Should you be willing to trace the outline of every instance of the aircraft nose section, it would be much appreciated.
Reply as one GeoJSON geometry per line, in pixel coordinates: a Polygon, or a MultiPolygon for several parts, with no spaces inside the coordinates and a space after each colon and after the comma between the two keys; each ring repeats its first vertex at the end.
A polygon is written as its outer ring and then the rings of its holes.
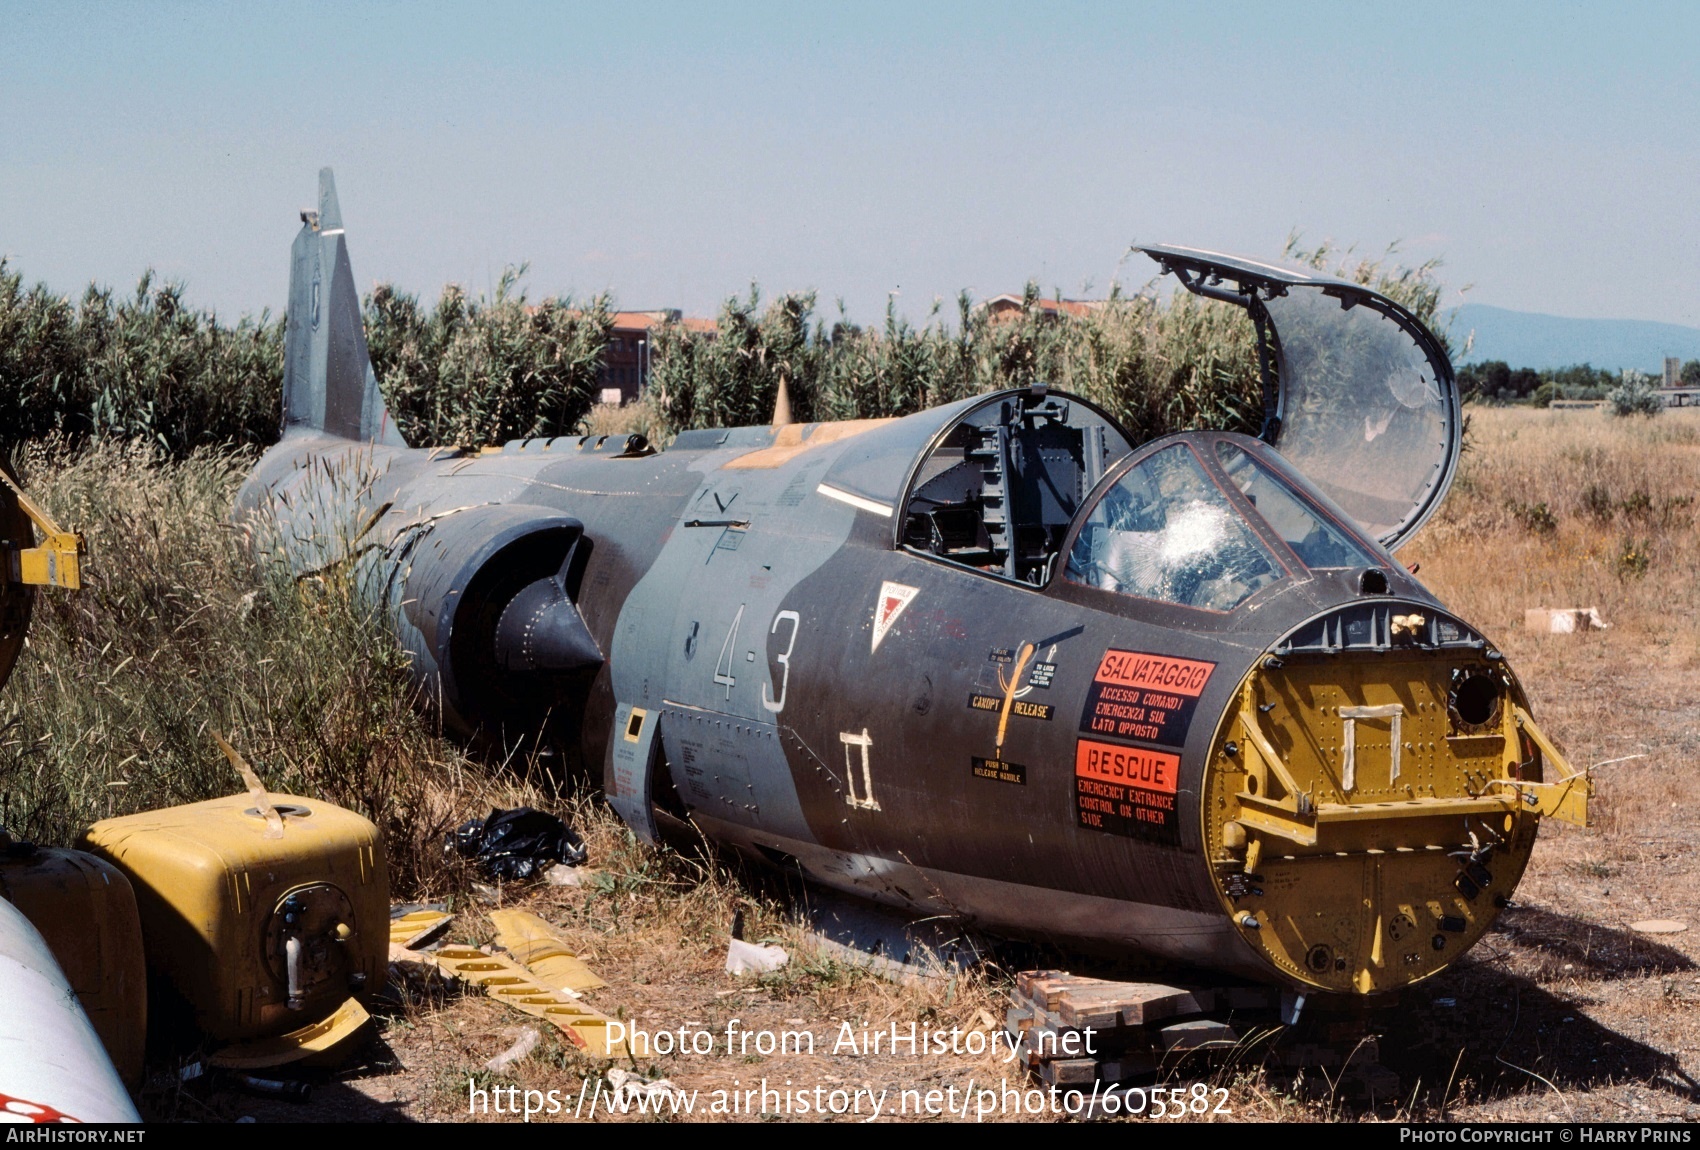
{"type": "Polygon", "coordinates": [[[1465,952],[1487,929],[1514,890],[1532,851],[1540,813],[1541,745],[1519,686],[1501,656],[1475,632],[1431,606],[1384,602],[1346,608],[1300,628],[1274,647],[1242,681],[1219,724],[1203,779],[1204,838],[1219,898],[1246,941],[1289,980],[1331,991],[1363,994],[1394,989],[1434,974],[1465,952]]]}

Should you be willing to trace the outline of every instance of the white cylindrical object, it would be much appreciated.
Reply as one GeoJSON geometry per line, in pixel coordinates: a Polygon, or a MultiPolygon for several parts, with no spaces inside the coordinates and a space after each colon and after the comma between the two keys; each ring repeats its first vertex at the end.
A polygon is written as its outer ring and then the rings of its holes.
{"type": "Polygon", "coordinates": [[[300,969],[301,943],[298,936],[290,935],[285,942],[287,992],[286,1007],[291,1010],[301,1010],[305,1006],[300,981],[300,969]]]}
{"type": "Polygon", "coordinates": [[[43,938],[24,916],[6,900],[0,899],[0,1028],[0,1121],[38,1121],[56,1113],[81,1122],[134,1123],[141,1120],[101,1041],[43,938]]]}

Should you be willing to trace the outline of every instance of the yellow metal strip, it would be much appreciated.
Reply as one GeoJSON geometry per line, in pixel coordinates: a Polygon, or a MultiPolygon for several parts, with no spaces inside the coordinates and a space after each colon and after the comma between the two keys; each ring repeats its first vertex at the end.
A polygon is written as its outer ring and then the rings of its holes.
{"type": "Polygon", "coordinates": [[[84,551],[84,541],[79,534],[62,532],[48,535],[42,545],[18,551],[15,580],[24,584],[59,587],[71,590],[81,589],[80,559],[84,551]]]}
{"type": "Polygon", "coordinates": [[[1247,713],[1246,707],[1252,705],[1249,693],[1246,697],[1246,706],[1242,708],[1240,716],[1241,725],[1246,737],[1287,792],[1296,801],[1303,792],[1287,769],[1279,755],[1268,741],[1255,717],[1255,712],[1247,713]]]}
{"type": "Polygon", "coordinates": [[[1241,694],[1239,722],[1248,747],[1264,764],[1268,776],[1272,776],[1286,793],[1286,801],[1278,801],[1267,794],[1256,795],[1243,791],[1236,796],[1240,809],[1237,819],[1248,829],[1285,839],[1301,846],[1309,847],[1317,844],[1317,821],[1309,812],[1307,798],[1258,723],[1254,694],[1248,689],[1241,694]]]}
{"type": "Polygon", "coordinates": [[[569,948],[567,944],[545,920],[531,912],[508,908],[490,910],[487,915],[496,929],[495,944],[506,950],[547,986],[558,989],[564,987],[580,993],[606,987],[606,983],[569,948]]]}
{"type": "Polygon", "coordinates": [[[1542,754],[1544,760],[1559,769],[1561,773],[1558,779],[1541,783],[1515,782],[1507,784],[1520,789],[1528,789],[1536,797],[1540,814],[1583,827],[1588,827],[1588,801],[1593,792],[1593,782],[1587,772],[1575,770],[1522,707],[1517,707],[1514,712],[1518,727],[1528,734],[1542,754]]]}
{"type": "Polygon", "coordinates": [[[40,546],[20,550],[16,557],[16,563],[10,574],[14,581],[32,585],[56,586],[72,590],[81,589],[81,556],[86,553],[86,544],[80,534],[65,531],[0,468],[0,482],[13,493],[26,515],[42,532],[45,538],[40,546]]]}
{"type": "Polygon", "coordinates": [[[357,1034],[371,1018],[357,1000],[350,998],[328,1017],[284,1035],[226,1047],[211,1056],[209,1062],[214,1066],[231,1069],[264,1069],[302,1061],[326,1054],[357,1034]]]}
{"type": "Polygon", "coordinates": [[[409,948],[436,933],[455,917],[444,911],[420,909],[390,920],[389,937],[391,945],[409,948]]]}
{"type": "Polygon", "coordinates": [[[628,1055],[625,1040],[610,1041],[608,1028],[611,1020],[561,991],[552,990],[538,981],[524,966],[505,956],[486,954],[474,948],[461,946],[444,946],[433,952],[419,952],[420,958],[431,962],[446,973],[483,988],[495,999],[517,1010],[545,1020],[556,1026],[580,1049],[600,1057],[620,1058],[628,1055]]]}
{"type": "MultiPolygon", "coordinates": [[[[1241,792],[1236,797],[1241,807],[1235,819],[1249,830],[1254,830],[1283,838],[1302,846],[1316,846],[1318,838],[1315,822],[1303,819],[1294,812],[1275,802],[1241,792]]],[[[1248,854],[1248,870],[1250,865],[1248,854]]]]}
{"type": "Polygon", "coordinates": [[[1318,805],[1317,821],[1322,824],[1374,820],[1505,813],[1518,809],[1515,797],[1508,795],[1490,795],[1475,798],[1419,799],[1381,803],[1347,804],[1324,803],[1318,805]]]}

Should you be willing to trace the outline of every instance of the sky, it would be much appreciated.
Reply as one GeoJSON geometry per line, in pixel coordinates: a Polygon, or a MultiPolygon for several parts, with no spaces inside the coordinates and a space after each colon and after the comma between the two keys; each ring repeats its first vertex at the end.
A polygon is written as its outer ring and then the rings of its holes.
{"type": "Polygon", "coordinates": [[[1290,234],[1414,263],[1438,256],[1447,299],[1576,317],[1640,319],[1700,326],[1700,4],[1199,4],[942,2],[385,5],[0,2],[0,253],[28,279],[73,294],[92,281],[126,291],[146,267],[186,284],[189,301],[229,316],[284,306],[288,247],[325,164],[334,167],[357,283],[388,281],[432,300],[447,281],[490,292],[508,264],[528,262],[531,297],[612,291],[618,306],[712,315],[731,294],[816,290],[822,315],[878,323],[889,301],[915,322],[965,289],[981,300],[1037,281],[1045,293],[1088,299],[1146,284],[1155,268],[1130,245],[1161,241],[1276,259],[1290,234]]]}

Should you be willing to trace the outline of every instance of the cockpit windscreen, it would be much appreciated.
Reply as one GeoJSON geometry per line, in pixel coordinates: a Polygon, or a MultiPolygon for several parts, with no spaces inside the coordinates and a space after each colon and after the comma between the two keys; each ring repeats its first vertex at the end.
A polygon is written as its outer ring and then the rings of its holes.
{"type": "Polygon", "coordinates": [[[1176,444],[1140,460],[1106,491],[1087,516],[1069,556],[1066,579],[1108,591],[1214,611],[1228,611],[1283,575],[1282,568],[1185,444],[1176,444]]]}
{"type": "Polygon", "coordinates": [[[1381,561],[1299,498],[1287,484],[1233,443],[1219,440],[1216,445],[1217,458],[1224,471],[1300,561],[1312,569],[1377,567],[1381,561]]]}

